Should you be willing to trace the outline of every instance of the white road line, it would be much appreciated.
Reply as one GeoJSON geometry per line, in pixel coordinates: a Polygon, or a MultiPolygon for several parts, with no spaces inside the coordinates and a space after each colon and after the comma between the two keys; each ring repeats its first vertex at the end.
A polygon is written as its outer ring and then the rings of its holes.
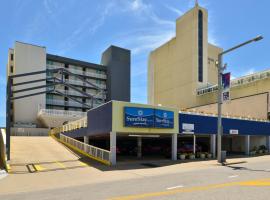
{"type": "Polygon", "coordinates": [[[177,185],[179,186],[175,186],[167,188],[167,190],[170,190],[179,188],[183,188],[185,186],[181,185],[177,185]]]}
{"type": "Polygon", "coordinates": [[[228,178],[235,178],[239,176],[240,175],[230,175],[232,176],[228,176],[228,178]]]}

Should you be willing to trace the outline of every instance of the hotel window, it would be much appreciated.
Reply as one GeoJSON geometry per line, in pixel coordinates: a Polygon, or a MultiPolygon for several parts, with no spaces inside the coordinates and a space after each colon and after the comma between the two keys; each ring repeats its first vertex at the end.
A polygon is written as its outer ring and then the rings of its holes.
{"type": "Polygon", "coordinates": [[[14,55],[12,54],[10,54],[10,58],[12,62],[14,58],[13,59],[14,55]]]}
{"type": "Polygon", "coordinates": [[[203,13],[200,9],[198,15],[198,80],[199,82],[203,82],[203,13]]]}
{"type": "Polygon", "coordinates": [[[10,68],[10,72],[13,73],[13,66],[11,64],[10,68]]]}

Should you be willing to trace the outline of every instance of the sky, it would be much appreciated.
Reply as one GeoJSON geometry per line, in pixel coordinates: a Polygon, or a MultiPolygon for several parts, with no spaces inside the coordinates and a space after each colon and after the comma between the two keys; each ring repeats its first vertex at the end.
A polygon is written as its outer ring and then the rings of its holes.
{"type": "MultiPolygon", "coordinates": [[[[48,53],[59,55],[95,63],[100,63],[102,52],[111,45],[123,47],[131,50],[132,54],[131,73],[131,96],[132,102],[147,103],[147,64],[148,56],[151,51],[175,36],[175,20],[194,6],[196,0],[70,0],[0,0],[0,118],[0,126],[5,126],[6,68],[8,56],[8,48],[13,48],[15,40],[38,45],[46,46],[48,53]]],[[[227,70],[231,72],[234,78],[270,68],[270,60],[269,56],[270,48],[269,8],[270,0],[199,0],[199,5],[208,9],[209,19],[209,42],[226,49],[259,35],[264,35],[264,40],[244,47],[224,57],[224,62],[228,64],[227,70]]]]}

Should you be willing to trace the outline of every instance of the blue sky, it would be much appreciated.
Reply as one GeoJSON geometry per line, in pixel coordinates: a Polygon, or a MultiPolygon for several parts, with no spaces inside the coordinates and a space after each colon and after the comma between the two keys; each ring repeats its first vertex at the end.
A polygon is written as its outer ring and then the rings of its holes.
{"type": "MultiPolygon", "coordinates": [[[[15,40],[46,46],[49,53],[70,57],[96,63],[100,62],[101,53],[111,44],[127,48],[132,50],[132,85],[131,89],[132,101],[146,103],[147,95],[147,59],[149,52],[175,35],[175,19],[194,6],[194,0],[74,0],[11,0],[7,1],[0,0],[0,102],[0,127],[5,125],[5,92],[7,53],[9,47],[13,47],[15,40]]],[[[199,4],[209,10],[209,41],[226,49],[261,33],[265,38],[260,42],[240,49],[225,57],[224,61],[228,64],[228,69],[235,77],[270,68],[270,62],[269,58],[270,46],[269,10],[270,4],[269,0],[199,0],[199,4]]]]}

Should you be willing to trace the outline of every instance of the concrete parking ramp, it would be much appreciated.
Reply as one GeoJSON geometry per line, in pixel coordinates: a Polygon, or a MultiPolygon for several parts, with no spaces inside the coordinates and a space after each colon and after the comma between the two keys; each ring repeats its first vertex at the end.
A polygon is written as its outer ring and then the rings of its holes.
{"type": "Polygon", "coordinates": [[[71,168],[81,166],[81,163],[78,162],[80,157],[71,151],[63,145],[54,140],[50,137],[30,137],[28,136],[24,137],[22,136],[18,137],[14,136],[15,137],[11,137],[11,162],[10,160],[11,173],[31,173],[45,171],[49,171],[53,170],[57,168],[71,168]]]}

